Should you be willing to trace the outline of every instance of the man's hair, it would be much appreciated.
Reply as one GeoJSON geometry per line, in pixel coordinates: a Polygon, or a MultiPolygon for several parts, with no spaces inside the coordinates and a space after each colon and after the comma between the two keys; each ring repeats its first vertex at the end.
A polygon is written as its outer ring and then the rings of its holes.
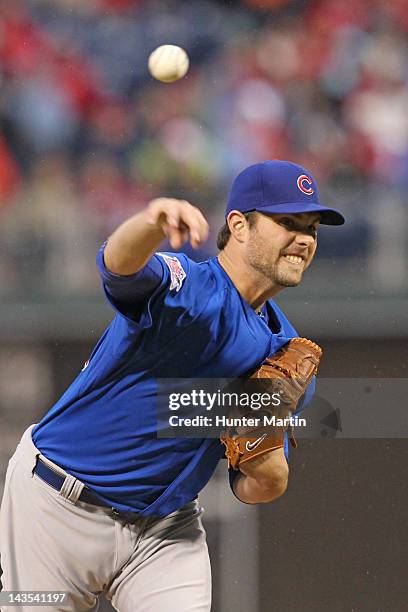
{"type": "MultiPolygon", "coordinates": [[[[216,243],[219,250],[222,251],[225,247],[230,239],[231,233],[227,223],[220,228],[220,229],[217,235],[217,239],[216,243]]],[[[255,211],[252,211],[243,213],[245,218],[248,222],[250,228],[254,226],[256,222],[257,212],[255,211]]]]}

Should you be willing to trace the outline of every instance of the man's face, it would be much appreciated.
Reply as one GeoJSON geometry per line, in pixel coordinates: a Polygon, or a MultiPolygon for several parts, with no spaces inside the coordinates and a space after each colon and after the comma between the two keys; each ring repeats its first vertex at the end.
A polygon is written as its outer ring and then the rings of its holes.
{"type": "Polygon", "coordinates": [[[319,223],[320,215],[315,213],[289,214],[268,214],[258,213],[254,227],[250,227],[250,234],[247,246],[248,264],[260,273],[274,285],[282,287],[290,287],[298,285],[302,278],[303,273],[310,264],[314,256],[317,245],[317,230],[319,223]]]}

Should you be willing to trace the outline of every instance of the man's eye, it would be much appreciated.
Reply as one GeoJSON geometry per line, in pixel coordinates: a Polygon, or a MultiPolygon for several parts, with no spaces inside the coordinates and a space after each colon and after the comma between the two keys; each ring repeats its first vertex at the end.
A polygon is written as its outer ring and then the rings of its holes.
{"type": "Polygon", "coordinates": [[[288,218],[283,218],[282,220],[281,218],[281,223],[287,227],[293,228],[294,227],[294,223],[292,219],[288,218]]]}

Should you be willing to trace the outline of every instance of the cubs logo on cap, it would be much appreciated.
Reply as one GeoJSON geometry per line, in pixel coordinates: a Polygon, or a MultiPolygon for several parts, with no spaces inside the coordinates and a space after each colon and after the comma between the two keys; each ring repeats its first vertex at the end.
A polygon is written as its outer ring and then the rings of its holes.
{"type": "Polygon", "coordinates": [[[307,175],[303,174],[298,177],[297,181],[297,185],[300,190],[307,195],[311,195],[314,193],[314,189],[312,188],[313,182],[307,175]]]}

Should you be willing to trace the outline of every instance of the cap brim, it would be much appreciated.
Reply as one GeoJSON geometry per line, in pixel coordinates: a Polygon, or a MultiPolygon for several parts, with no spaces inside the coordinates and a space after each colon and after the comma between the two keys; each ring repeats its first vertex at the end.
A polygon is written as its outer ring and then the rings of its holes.
{"type": "MultiPolygon", "coordinates": [[[[345,224],[345,219],[339,211],[335,209],[316,204],[301,202],[296,203],[287,203],[256,206],[250,210],[272,214],[279,214],[286,213],[290,214],[313,213],[320,213],[321,215],[320,224],[339,226],[345,224]]],[[[245,212],[251,212],[249,210],[245,212]]]]}

